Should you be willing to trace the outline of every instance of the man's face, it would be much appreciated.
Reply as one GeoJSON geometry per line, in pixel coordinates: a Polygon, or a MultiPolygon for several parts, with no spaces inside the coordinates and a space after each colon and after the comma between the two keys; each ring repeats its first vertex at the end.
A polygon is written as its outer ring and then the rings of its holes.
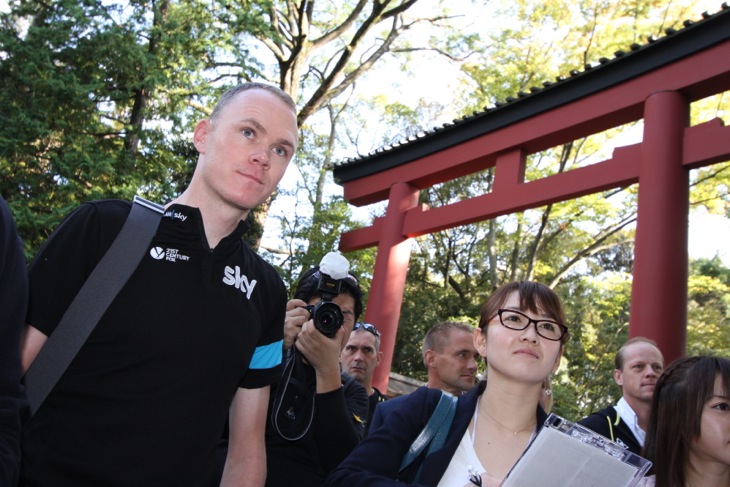
{"type": "Polygon", "coordinates": [[[376,350],[376,336],[372,333],[366,330],[360,328],[350,334],[350,337],[341,354],[340,360],[343,370],[360,383],[365,384],[369,387],[372,383],[372,377],[375,367],[379,364],[383,354],[376,350]]]}
{"type": "Polygon", "coordinates": [[[195,146],[199,153],[198,170],[203,183],[201,198],[207,199],[209,203],[223,207],[232,207],[247,214],[252,209],[264,202],[272,193],[283,176],[296,150],[298,134],[296,115],[285,102],[272,93],[258,88],[239,92],[223,108],[215,119],[202,121],[197,125],[194,135],[195,146]]]}
{"type": "Polygon", "coordinates": [[[664,368],[664,361],[661,352],[652,344],[644,342],[637,342],[629,345],[625,348],[623,370],[614,369],[614,378],[616,382],[622,389],[624,397],[631,403],[631,399],[650,403],[652,399],[656,382],[664,368]]]}
{"type": "Polygon", "coordinates": [[[435,350],[427,351],[427,361],[429,368],[429,383],[434,382],[434,387],[458,394],[471,389],[475,384],[478,361],[480,357],[475,347],[472,333],[461,330],[451,330],[443,350],[439,352],[435,350]],[[431,380],[432,376],[435,380],[431,380]]]}

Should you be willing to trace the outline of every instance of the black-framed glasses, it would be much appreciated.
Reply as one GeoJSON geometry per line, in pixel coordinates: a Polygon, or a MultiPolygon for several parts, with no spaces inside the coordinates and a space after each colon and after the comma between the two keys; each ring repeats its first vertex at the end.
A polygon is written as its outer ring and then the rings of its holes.
{"type": "Polygon", "coordinates": [[[499,309],[497,313],[501,324],[507,328],[518,331],[526,329],[530,324],[534,324],[537,334],[546,339],[554,341],[559,341],[566,335],[568,331],[567,327],[562,324],[552,320],[535,320],[521,312],[509,309],[499,309]]]}
{"type": "Polygon", "coordinates": [[[368,323],[362,322],[357,322],[354,326],[353,331],[361,328],[371,333],[377,337],[380,337],[380,333],[374,325],[368,323]]]}

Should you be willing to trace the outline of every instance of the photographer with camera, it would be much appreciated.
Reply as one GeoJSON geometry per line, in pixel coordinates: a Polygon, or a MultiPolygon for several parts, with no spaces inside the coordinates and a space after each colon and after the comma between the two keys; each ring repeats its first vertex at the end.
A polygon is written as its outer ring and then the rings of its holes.
{"type": "Polygon", "coordinates": [[[285,368],[281,381],[272,391],[266,435],[268,486],[277,487],[286,485],[321,486],[326,476],[344,459],[363,437],[368,410],[368,398],[364,387],[340,370],[339,358],[357,319],[363,310],[362,295],[358,280],[349,271],[349,262],[340,254],[331,252],[324,257],[318,266],[303,274],[294,293],[294,298],[287,303],[284,330],[285,368]]]}

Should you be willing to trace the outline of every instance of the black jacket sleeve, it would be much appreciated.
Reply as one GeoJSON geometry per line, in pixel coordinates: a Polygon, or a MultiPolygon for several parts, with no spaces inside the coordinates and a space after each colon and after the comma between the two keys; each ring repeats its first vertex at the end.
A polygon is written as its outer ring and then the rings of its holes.
{"type": "Polygon", "coordinates": [[[315,434],[322,469],[326,472],[330,472],[342,462],[362,439],[365,425],[362,412],[367,416],[367,394],[363,386],[351,380],[344,383],[342,388],[315,396],[315,420],[316,430],[315,434]],[[354,410],[350,409],[349,405],[353,405],[354,410]]]}
{"type": "Polygon", "coordinates": [[[21,424],[27,413],[27,402],[21,386],[20,345],[21,330],[24,325],[28,298],[28,281],[23,250],[16,232],[16,227],[5,201],[0,196],[0,485],[7,486],[16,485],[19,473],[20,461],[20,446],[21,424]]]}
{"type": "Polygon", "coordinates": [[[369,400],[366,389],[358,382],[347,374],[343,372],[341,375],[347,408],[350,413],[353,424],[359,436],[359,440],[363,439],[366,430],[367,420],[369,412],[369,400]]]}

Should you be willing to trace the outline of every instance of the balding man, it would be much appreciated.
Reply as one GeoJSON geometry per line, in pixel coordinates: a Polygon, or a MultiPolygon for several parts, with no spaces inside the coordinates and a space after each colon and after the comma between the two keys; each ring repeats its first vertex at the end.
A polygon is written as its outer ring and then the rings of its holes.
{"type": "Polygon", "coordinates": [[[642,337],[636,337],[626,342],[618,351],[615,358],[614,380],[622,391],[622,397],[615,406],[610,406],[594,413],[583,419],[578,423],[626,447],[635,454],[640,455],[649,423],[652,399],[656,382],[664,369],[664,358],[656,343],[652,340],[642,337]]]}

